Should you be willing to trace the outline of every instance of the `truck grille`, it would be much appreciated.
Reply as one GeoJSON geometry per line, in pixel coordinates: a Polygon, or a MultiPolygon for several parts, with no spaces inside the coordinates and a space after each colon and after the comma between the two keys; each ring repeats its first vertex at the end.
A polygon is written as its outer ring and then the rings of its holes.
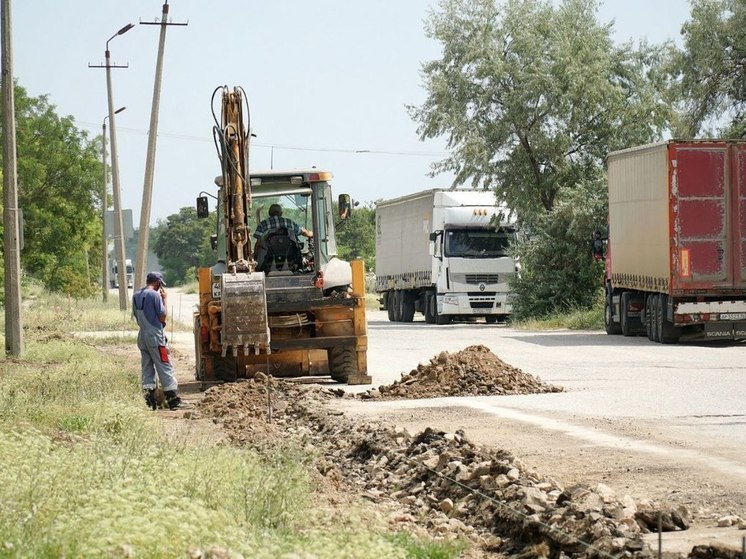
{"type": "Polygon", "coordinates": [[[493,308],[494,304],[494,301],[470,301],[470,307],[473,309],[489,309],[493,308]]]}
{"type": "Polygon", "coordinates": [[[467,284],[477,285],[481,283],[491,284],[492,283],[499,283],[499,278],[498,274],[465,274],[465,280],[467,284]]]}

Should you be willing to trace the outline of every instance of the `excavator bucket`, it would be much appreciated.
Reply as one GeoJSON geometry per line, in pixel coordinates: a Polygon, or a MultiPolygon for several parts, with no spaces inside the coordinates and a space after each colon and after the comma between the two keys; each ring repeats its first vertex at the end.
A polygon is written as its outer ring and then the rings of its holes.
{"type": "Polygon", "coordinates": [[[242,347],[244,355],[248,355],[252,351],[257,354],[263,350],[268,353],[270,340],[267,315],[267,309],[265,285],[265,274],[257,272],[238,272],[236,273],[225,273],[221,275],[222,323],[222,354],[224,358],[230,350],[234,356],[238,354],[238,348],[242,347]]]}

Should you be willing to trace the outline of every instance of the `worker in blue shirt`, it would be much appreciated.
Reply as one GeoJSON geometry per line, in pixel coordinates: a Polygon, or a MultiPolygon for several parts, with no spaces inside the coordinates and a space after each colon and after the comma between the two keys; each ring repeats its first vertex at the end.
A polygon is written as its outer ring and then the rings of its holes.
{"type": "Polygon", "coordinates": [[[146,286],[134,293],[132,303],[132,313],[139,327],[137,344],[141,354],[141,380],[146,402],[154,411],[157,406],[155,390],[156,386],[156,374],[158,375],[169,409],[178,409],[182,404],[178,391],[178,385],[171,361],[164,330],[166,322],[167,308],[167,293],[164,288],[165,283],[161,272],[149,272],[146,279],[146,286]]]}

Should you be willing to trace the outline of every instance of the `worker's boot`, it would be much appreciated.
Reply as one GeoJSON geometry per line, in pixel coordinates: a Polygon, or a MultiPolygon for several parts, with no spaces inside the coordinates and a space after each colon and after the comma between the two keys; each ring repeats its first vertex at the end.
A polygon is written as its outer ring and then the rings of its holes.
{"type": "Polygon", "coordinates": [[[183,407],[183,403],[175,390],[169,390],[164,392],[166,399],[166,403],[169,409],[174,410],[183,407]]]}
{"type": "Polygon", "coordinates": [[[144,397],[147,404],[154,411],[157,407],[157,403],[155,391],[154,389],[149,389],[145,391],[144,397]]]}

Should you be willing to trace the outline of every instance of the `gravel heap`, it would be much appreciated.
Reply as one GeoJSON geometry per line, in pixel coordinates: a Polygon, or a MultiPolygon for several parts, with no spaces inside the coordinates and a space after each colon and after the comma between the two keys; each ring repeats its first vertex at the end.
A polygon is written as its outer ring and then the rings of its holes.
{"type": "Polygon", "coordinates": [[[319,474],[334,484],[342,484],[348,492],[382,505],[395,503],[405,511],[395,520],[398,527],[410,522],[438,538],[466,538],[486,554],[497,553],[504,557],[599,557],[605,554],[640,559],[654,556],[641,537],[652,528],[647,520],[663,514],[665,529],[686,529],[688,510],[672,510],[653,502],[637,503],[628,496],[618,497],[606,485],[562,487],[555,481],[530,470],[506,451],[476,447],[461,432],[446,433],[429,429],[413,436],[401,428],[379,423],[355,422],[324,405],[327,400],[341,396],[337,391],[259,377],[253,380],[210,388],[193,415],[211,417],[225,428],[232,443],[263,447],[298,440],[311,455],[321,456],[314,464],[319,474]],[[267,424],[269,401],[272,409],[272,424],[267,424]]]}
{"type": "Polygon", "coordinates": [[[475,345],[453,354],[445,351],[430,359],[429,363],[423,363],[394,383],[361,393],[360,398],[374,398],[393,399],[402,398],[413,399],[455,396],[526,394],[561,392],[563,388],[547,384],[535,377],[503,361],[483,345],[475,345]]]}

